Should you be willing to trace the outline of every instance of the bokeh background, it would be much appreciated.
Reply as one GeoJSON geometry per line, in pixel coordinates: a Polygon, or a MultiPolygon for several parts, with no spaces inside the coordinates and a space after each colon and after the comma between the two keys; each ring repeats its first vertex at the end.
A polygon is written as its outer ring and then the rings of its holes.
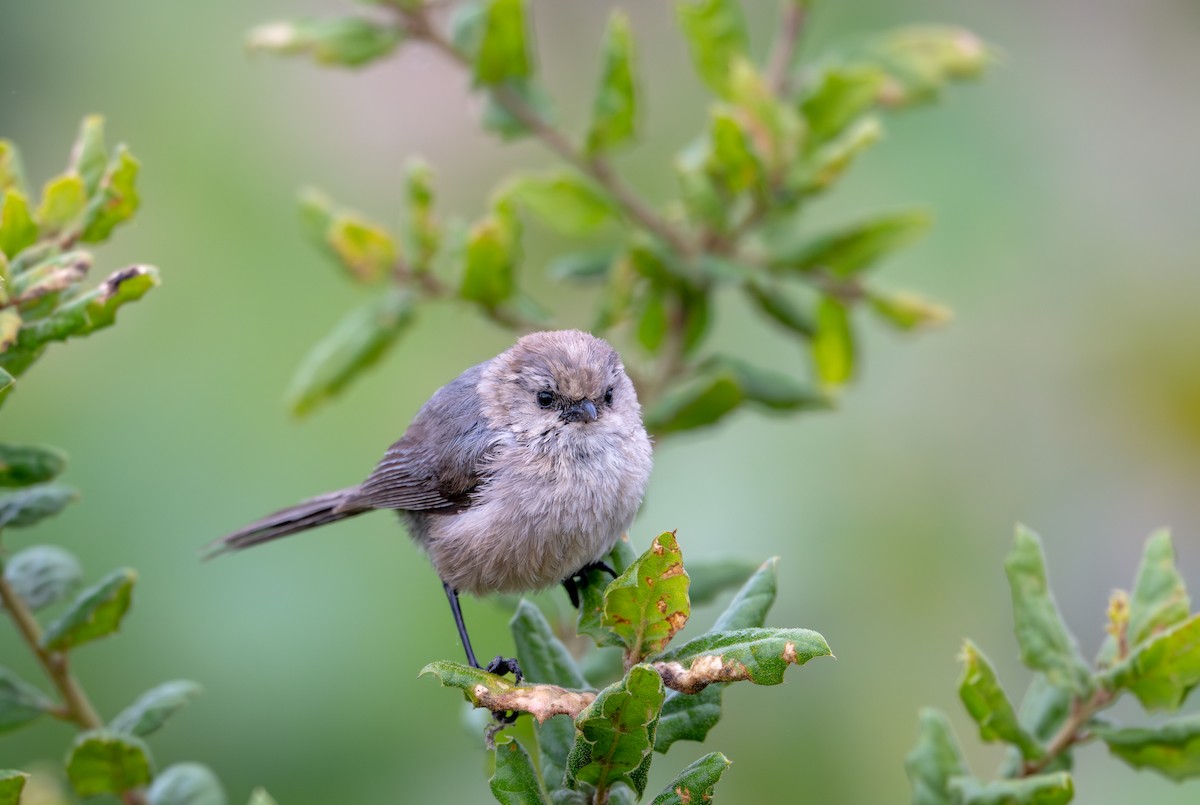
{"type": "MultiPolygon", "coordinates": [[[[976,772],[990,774],[1001,754],[980,744],[954,697],[959,641],[970,635],[989,653],[1014,696],[1029,678],[1017,661],[1002,562],[1018,519],[1044,534],[1058,601],[1089,654],[1099,646],[1109,590],[1130,584],[1143,539],[1155,526],[1173,525],[1184,576],[1200,591],[1200,156],[1200,6],[1186,0],[1009,0],[853,0],[818,4],[805,45],[809,54],[890,25],[930,21],[966,24],[1004,51],[1003,64],[979,85],[953,89],[941,104],[889,120],[889,136],[811,216],[813,225],[920,201],[938,214],[933,234],[882,270],[892,285],[923,290],[955,307],[950,328],[909,340],[869,328],[865,372],[838,412],[781,420],[743,413],[718,429],[671,441],[662,448],[634,542],[676,528],[688,557],[781,555],[781,594],[771,622],[820,629],[839,657],[791,671],[783,688],[734,687],[709,744],[736,761],[718,791],[723,802],[895,803],[908,800],[902,764],[922,704],[950,711],[976,772]]],[[[207,693],[151,741],[158,765],[194,758],[215,768],[238,803],[259,783],[284,803],[488,802],[484,755],[455,694],[415,675],[426,661],[460,654],[437,578],[384,514],[210,564],[197,561],[199,546],[269,509],[359,480],[435,387],[510,343],[508,335],[450,306],[426,315],[385,363],[341,400],[302,423],[287,417],[280,397],[299,358],[360,296],[299,234],[293,195],[308,182],[386,222],[397,218],[402,159],[420,152],[437,168],[443,213],[476,215],[494,183],[518,166],[553,164],[536,144],[502,145],[479,132],[464,77],[417,48],[359,74],[246,55],[242,35],[259,21],[350,9],[349,2],[8,1],[0,5],[0,134],[19,142],[35,183],[58,172],[82,115],[103,112],[110,142],[127,141],[142,161],[143,212],[98,254],[101,271],[137,261],[161,266],[164,286],[122,314],[119,328],[52,350],[5,406],[3,438],[65,446],[82,501],[38,531],[6,534],[10,547],[56,541],[79,553],[94,579],[118,564],[139,568],[137,599],[121,635],[79,651],[76,671],[107,716],[154,683],[179,676],[201,681],[207,693]]],[[[707,99],[691,73],[667,3],[628,3],[642,51],[647,143],[619,161],[635,184],[657,199],[672,192],[669,156],[698,130],[707,99]]],[[[535,1],[541,65],[569,124],[585,120],[607,1],[535,1]]],[[[1198,789],[1127,769],[1093,746],[1078,753],[1078,802],[1196,802],[1198,789]]],[[[733,304],[722,307],[714,341],[782,368],[800,368],[805,356],[733,304]]],[[[0,736],[0,767],[29,768],[60,757],[72,733],[64,724],[0,736]]],[[[510,649],[504,608],[472,600],[465,609],[481,654],[510,649]]],[[[10,627],[0,623],[0,661],[37,677],[10,627]]],[[[746,3],[760,53],[774,27],[775,3],[746,3]]],[[[660,784],[703,751],[681,743],[654,766],[660,784]]],[[[552,246],[531,229],[527,273],[536,275],[552,246]]],[[[579,323],[586,304],[568,301],[563,324],[579,323]]]]}

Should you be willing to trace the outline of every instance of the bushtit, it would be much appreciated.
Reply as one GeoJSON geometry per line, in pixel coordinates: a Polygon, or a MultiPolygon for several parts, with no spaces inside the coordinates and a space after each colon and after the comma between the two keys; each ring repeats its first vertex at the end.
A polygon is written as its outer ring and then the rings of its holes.
{"type": "MultiPolygon", "coordinates": [[[[641,503],[651,467],[651,450],[635,391],[616,351],[605,341],[580,331],[548,331],[526,335],[507,351],[469,369],[434,394],[364,482],[356,486],[321,495],[265,517],[214,543],[214,554],[240,549],[378,509],[396,509],[442,580],[469,663],[478,666],[459,608],[458,594],[520,593],[563,583],[575,604],[582,571],[596,566],[629,527],[641,503]]],[[[497,656],[488,670],[520,673],[515,664],[497,656]]]]}

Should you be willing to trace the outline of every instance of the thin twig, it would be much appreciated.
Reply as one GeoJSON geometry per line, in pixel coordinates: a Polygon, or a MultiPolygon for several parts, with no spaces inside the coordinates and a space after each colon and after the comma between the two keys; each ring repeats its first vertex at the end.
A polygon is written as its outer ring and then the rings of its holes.
{"type": "Polygon", "coordinates": [[[780,30],[771,52],[766,76],[768,85],[776,95],[787,96],[790,92],[791,67],[794,60],[797,47],[806,22],[806,15],[803,3],[798,0],[794,0],[785,4],[782,16],[780,30]]]}
{"type": "Polygon", "coordinates": [[[1086,702],[1075,701],[1069,716],[1047,745],[1043,756],[1036,761],[1026,761],[1020,771],[1020,777],[1028,777],[1039,773],[1066,751],[1077,744],[1086,740],[1089,736],[1083,729],[1095,714],[1113,703],[1115,697],[1112,692],[1102,687],[1095,691],[1086,702]]]}
{"type": "MultiPolygon", "coordinates": [[[[601,156],[587,154],[577,148],[565,134],[553,126],[532,107],[510,86],[501,84],[490,89],[494,100],[527,129],[548,148],[606,189],[616,200],[628,217],[638,225],[667,243],[677,252],[686,257],[694,256],[698,250],[691,238],[658,214],[628,185],[615,172],[608,161],[601,156]]],[[[468,60],[441,31],[436,28],[423,11],[407,11],[396,8],[405,29],[413,38],[426,43],[460,66],[468,67],[468,60]]]]}
{"type": "MultiPolygon", "coordinates": [[[[41,645],[41,629],[29,608],[4,577],[0,574],[0,601],[14,622],[20,635],[63,699],[63,706],[50,711],[50,715],[75,724],[85,730],[102,728],[104,723],[91,703],[85,692],[70,671],[66,653],[49,651],[41,645]]],[[[141,790],[131,790],[121,793],[125,805],[146,805],[146,800],[141,790]]]]}

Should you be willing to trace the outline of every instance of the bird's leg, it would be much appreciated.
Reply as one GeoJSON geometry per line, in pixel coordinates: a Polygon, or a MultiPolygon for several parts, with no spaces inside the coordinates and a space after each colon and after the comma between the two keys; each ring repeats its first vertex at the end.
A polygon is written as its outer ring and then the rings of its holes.
{"type": "Polygon", "coordinates": [[[466,654],[468,664],[473,667],[480,668],[472,648],[460,607],[457,591],[444,581],[443,587],[450,604],[458,633],[466,654]]]}
{"type": "MultiPolygon", "coordinates": [[[[513,673],[515,684],[520,684],[523,679],[523,673],[516,658],[495,657],[485,668],[477,662],[467,631],[459,603],[457,590],[444,581],[443,586],[452,610],[458,632],[467,657],[468,664],[476,668],[481,668],[488,672],[502,676],[508,673],[513,673]]],[[[519,715],[517,711],[493,711],[492,716],[502,724],[512,724],[519,715]]]]}
{"type": "Polygon", "coordinates": [[[605,563],[597,560],[586,565],[562,581],[562,585],[566,590],[573,608],[579,609],[580,603],[580,593],[588,584],[588,573],[592,570],[599,570],[608,573],[614,580],[618,575],[615,570],[605,563]]]}

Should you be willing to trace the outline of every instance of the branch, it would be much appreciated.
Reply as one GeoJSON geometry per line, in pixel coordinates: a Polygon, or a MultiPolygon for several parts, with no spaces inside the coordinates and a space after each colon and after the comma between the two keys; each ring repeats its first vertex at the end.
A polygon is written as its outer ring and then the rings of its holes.
{"type": "MultiPolygon", "coordinates": [[[[58,691],[64,703],[63,708],[50,712],[53,716],[70,722],[85,730],[104,728],[104,723],[91,703],[85,692],[71,673],[66,653],[47,651],[41,644],[41,630],[31,611],[5,578],[0,574],[0,601],[13,620],[22,638],[58,691]]],[[[146,805],[146,800],[141,790],[130,790],[122,793],[122,799],[125,805],[146,805]]]]}
{"type": "Polygon", "coordinates": [[[785,4],[782,16],[780,30],[771,52],[766,76],[768,85],[776,95],[785,96],[791,93],[789,83],[791,68],[800,37],[804,29],[806,21],[806,12],[802,0],[793,0],[785,4]]]}
{"type": "MultiPolygon", "coordinates": [[[[688,236],[657,213],[628,185],[615,172],[608,161],[597,155],[588,155],[577,148],[566,135],[548,122],[515,91],[510,86],[500,85],[490,89],[495,101],[525,127],[547,147],[607,190],[618,202],[627,216],[641,227],[669,244],[675,251],[684,256],[694,256],[699,250],[688,236]]],[[[395,7],[405,31],[414,39],[425,42],[463,68],[468,66],[468,59],[431,22],[424,10],[410,11],[395,7]]]]}
{"type": "Polygon", "coordinates": [[[1039,773],[1066,751],[1075,745],[1087,740],[1090,736],[1083,729],[1095,714],[1110,706],[1116,698],[1113,692],[1103,688],[1096,690],[1087,702],[1075,701],[1070,715],[1046,747],[1045,756],[1035,761],[1026,761],[1021,768],[1019,777],[1028,777],[1039,773]]]}

